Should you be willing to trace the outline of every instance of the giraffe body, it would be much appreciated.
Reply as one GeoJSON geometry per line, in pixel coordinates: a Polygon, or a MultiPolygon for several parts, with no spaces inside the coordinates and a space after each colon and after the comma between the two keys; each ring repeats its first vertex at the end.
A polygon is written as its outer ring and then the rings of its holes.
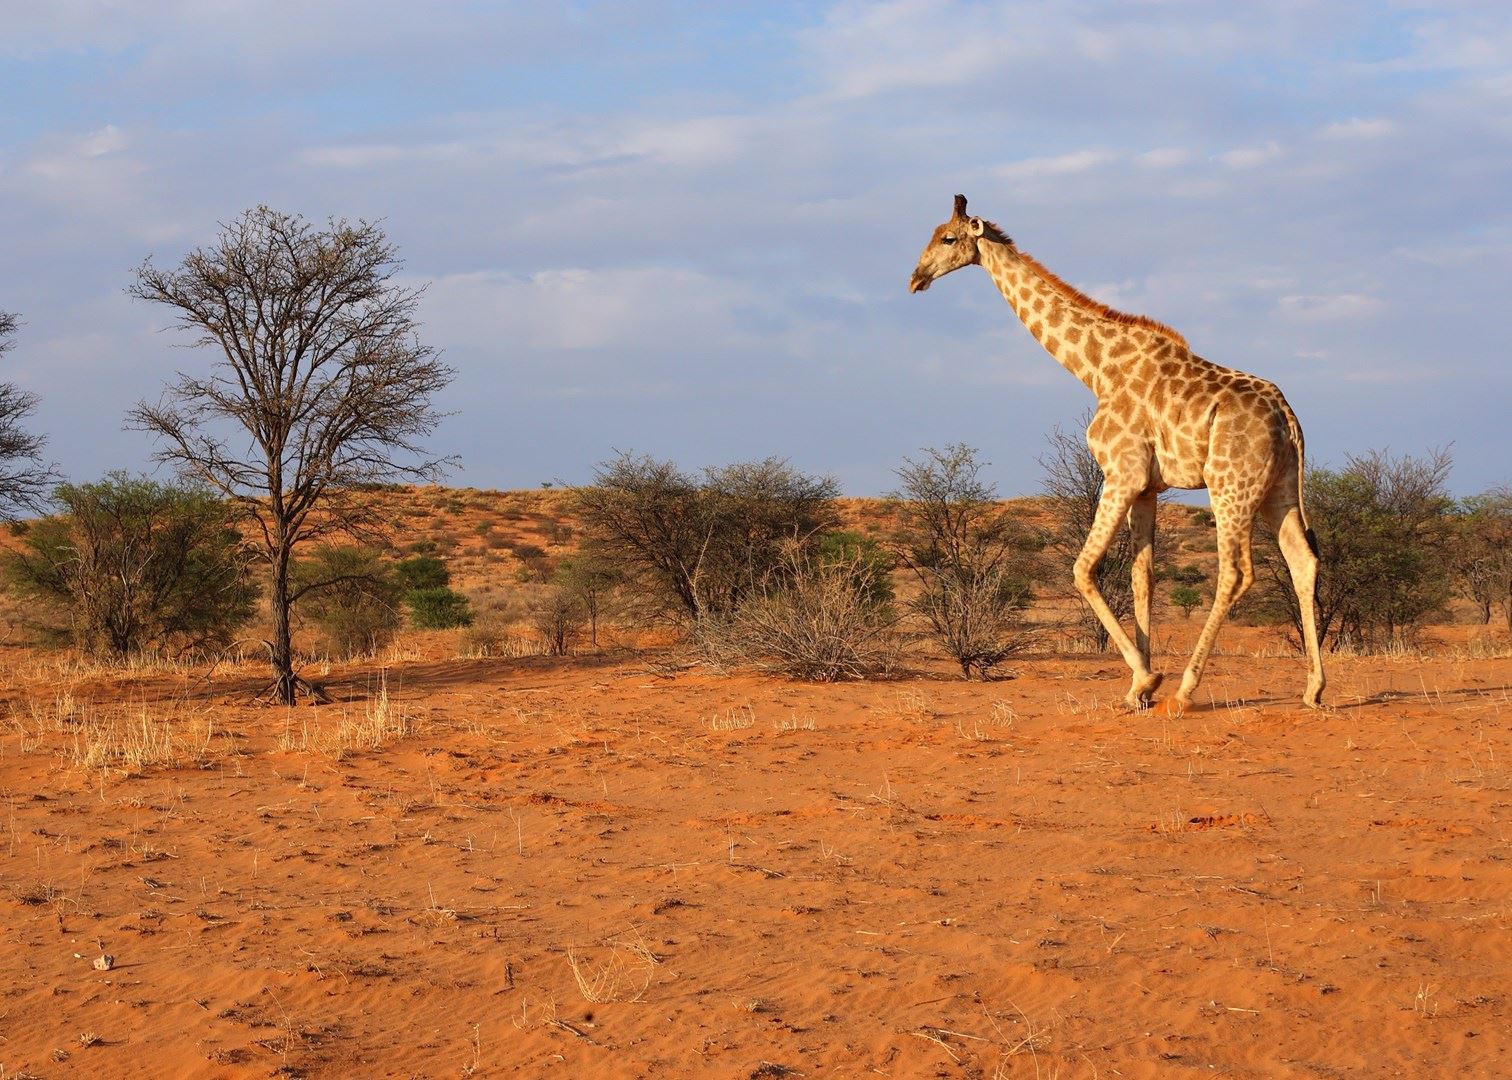
{"type": "Polygon", "coordinates": [[[937,278],[969,264],[982,266],[1034,338],[1097,396],[1098,406],[1087,432],[1088,444],[1106,478],[1089,538],[1075,565],[1075,583],[1134,672],[1127,703],[1136,708],[1148,705],[1163,677],[1149,669],[1155,497],[1167,488],[1208,489],[1217,526],[1219,571],[1214,600],[1175,699],[1178,709],[1189,705],[1222,621],[1253,581],[1251,539],[1255,518],[1262,515],[1274,528],[1297,590],[1310,669],[1304,703],[1317,707],[1325,683],[1315,624],[1316,549],[1302,509],[1303,435],[1294,413],[1274,383],[1197,357],[1179,333],[1155,321],[1114,311],[1073,288],[1017,247],[991,223],[966,214],[966,198],[957,195],[955,214],[931,236],[910,283],[911,292],[924,291],[937,278]],[[1134,541],[1133,585],[1135,634],[1131,639],[1113,616],[1096,587],[1095,572],[1117,530],[1127,522],[1134,541]]]}

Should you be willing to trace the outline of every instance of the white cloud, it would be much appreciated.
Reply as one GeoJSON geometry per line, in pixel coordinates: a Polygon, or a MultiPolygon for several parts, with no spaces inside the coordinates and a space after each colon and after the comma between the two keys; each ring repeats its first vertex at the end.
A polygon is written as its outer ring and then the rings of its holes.
{"type": "Polygon", "coordinates": [[[1379,298],[1361,293],[1339,293],[1318,295],[1292,294],[1280,297],[1277,302],[1278,311],[1284,317],[1304,322],[1320,322],[1342,320],[1357,320],[1374,316],[1383,310],[1384,304],[1379,298]]]}
{"type": "Polygon", "coordinates": [[[156,0],[152,3],[122,3],[117,0],[49,0],[6,5],[7,34],[0,41],[0,54],[29,57],[52,51],[139,50],[147,67],[160,74],[214,67],[224,77],[245,69],[280,70],[292,78],[322,80],[353,55],[392,55],[414,61],[432,49],[449,48],[454,61],[465,55],[513,58],[548,45],[560,45],[591,35],[595,22],[611,32],[619,21],[611,11],[600,11],[590,20],[551,6],[507,2],[489,5],[419,5],[398,0],[156,0]],[[324,64],[305,62],[318,56],[324,64]]]}
{"type": "Polygon", "coordinates": [[[1180,167],[1191,163],[1195,156],[1191,150],[1183,147],[1161,147],[1142,152],[1135,157],[1139,164],[1153,168],[1168,169],[1180,167]]]}
{"type": "Polygon", "coordinates": [[[636,124],[623,135],[623,153],[647,157],[671,166],[696,167],[727,162],[742,156],[764,125],[754,118],[723,115],[709,115],[684,119],[636,124]]]}
{"type": "Polygon", "coordinates": [[[830,93],[840,98],[857,99],[900,90],[957,86],[971,82],[1006,57],[982,9],[963,9],[947,0],[893,0],[883,3],[857,2],[836,4],[822,26],[803,35],[830,93]]]}
{"type": "Polygon", "coordinates": [[[740,326],[737,309],[762,302],[759,295],[746,286],[686,268],[643,266],[592,269],[577,267],[538,270],[528,274],[488,271],[442,276],[431,283],[424,300],[424,316],[431,325],[444,328],[450,340],[494,347],[506,354],[519,347],[546,352],[615,349],[628,353],[685,348],[691,343],[714,351],[744,342],[748,335],[740,326]]]}
{"type": "Polygon", "coordinates": [[[1108,164],[1118,159],[1119,155],[1103,149],[1086,149],[1059,155],[1031,158],[1009,163],[998,167],[994,171],[1000,178],[1011,180],[1029,180],[1063,176],[1086,172],[1108,164]]]}
{"type": "Polygon", "coordinates": [[[1512,49],[1512,24],[1507,20],[1504,5],[1494,0],[1485,12],[1467,11],[1454,18],[1434,18],[1416,25],[1412,32],[1414,47],[1407,55],[1380,62],[1380,67],[1391,70],[1445,70],[1465,72],[1505,72],[1512,49]]]}
{"type": "Polygon", "coordinates": [[[1174,68],[1194,65],[1207,70],[1236,55],[1250,62],[1256,55],[1295,53],[1328,36],[1336,21],[1348,25],[1355,15],[1342,4],[1338,12],[1313,3],[1214,6],[1197,0],[1172,2],[1051,4],[1031,1],[983,3],[972,0],[851,0],[833,5],[822,23],[801,36],[811,67],[828,94],[847,100],[894,94],[966,90],[1012,85],[1022,94],[1043,97],[1031,103],[1018,96],[999,103],[1004,107],[1050,108],[1061,93],[1075,101],[1088,90],[1113,103],[1143,99],[1152,87],[1163,90],[1174,68]]]}
{"type": "Polygon", "coordinates": [[[127,146],[127,140],[123,131],[114,125],[108,125],[87,135],[79,141],[78,146],[80,153],[87,157],[95,157],[118,152],[127,146]]]}
{"type": "Polygon", "coordinates": [[[1224,165],[1237,169],[1251,169],[1274,162],[1283,156],[1284,152],[1279,142],[1272,140],[1262,145],[1236,148],[1219,154],[1217,159],[1224,165]]]}
{"type": "Polygon", "coordinates": [[[1376,117],[1374,118],[1354,118],[1325,125],[1319,133],[1321,137],[1327,139],[1360,140],[1380,139],[1396,133],[1397,125],[1388,118],[1376,117]]]}
{"type": "Polygon", "coordinates": [[[75,137],[53,137],[42,140],[33,152],[21,161],[21,167],[12,179],[17,189],[13,192],[78,210],[116,208],[129,204],[140,194],[139,183],[149,167],[142,159],[126,153],[128,142],[124,132],[113,126],[109,126],[75,137]]]}

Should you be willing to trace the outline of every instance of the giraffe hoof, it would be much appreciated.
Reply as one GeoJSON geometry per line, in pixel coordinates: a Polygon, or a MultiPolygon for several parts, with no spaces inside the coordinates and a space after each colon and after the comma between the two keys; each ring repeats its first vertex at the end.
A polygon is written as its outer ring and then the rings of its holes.
{"type": "Polygon", "coordinates": [[[1131,710],[1138,711],[1147,709],[1151,706],[1154,694],[1161,684],[1164,677],[1162,673],[1152,673],[1142,680],[1137,680],[1124,701],[1131,710]]]}

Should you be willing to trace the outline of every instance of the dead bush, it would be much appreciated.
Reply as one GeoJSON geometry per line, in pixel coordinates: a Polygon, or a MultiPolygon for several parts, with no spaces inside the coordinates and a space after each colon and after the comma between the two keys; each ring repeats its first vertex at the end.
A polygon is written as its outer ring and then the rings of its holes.
{"type": "Polygon", "coordinates": [[[567,589],[553,586],[530,604],[530,617],[532,626],[541,637],[548,655],[557,656],[569,655],[582,636],[587,617],[579,597],[567,589]]]}
{"type": "Polygon", "coordinates": [[[1022,617],[1032,598],[1032,583],[1038,572],[1038,540],[1013,512],[998,502],[995,488],[978,477],[983,465],[973,448],[960,444],[940,449],[925,449],[922,461],[907,460],[897,472],[902,486],[894,495],[903,524],[899,537],[899,557],[919,581],[919,592],[910,605],[950,657],[959,664],[963,677],[989,678],[1002,662],[1027,646],[1031,632],[1022,617]]]}
{"type": "Polygon", "coordinates": [[[696,634],[709,657],[727,664],[743,664],[801,679],[828,681],[885,674],[895,667],[900,651],[894,611],[874,577],[883,571],[858,548],[842,549],[839,555],[826,556],[795,542],[786,547],[780,572],[769,575],[761,589],[727,619],[704,619],[696,634]]]}

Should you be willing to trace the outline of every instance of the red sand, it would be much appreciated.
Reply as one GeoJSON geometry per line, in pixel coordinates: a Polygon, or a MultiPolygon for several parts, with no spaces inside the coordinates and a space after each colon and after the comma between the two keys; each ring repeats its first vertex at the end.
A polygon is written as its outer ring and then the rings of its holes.
{"type": "Polygon", "coordinates": [[[125,776],[70,764],[68,731],[35,731],[57,689],[38,678],[18,691],[0,743],[0,1076],[480,1076],[1399,1077],[1512,1075],[1512,865],[1508,831],[1512,663],[1504,659],[1334,659],[1327,712],[1300,709],[1300,660],[1218,656],[1203,689],[1212,703],[1185,716],[1128,715],[1117,704],[1127,680],[1117,661],[1097,657],[1026,660],[1017,679],[982,685],[933,676],[826,686],[687,671],[664,678],[636,661],[483,660],[395,664],[387,673],[390,707],[411,729],[375,751],[289,750],[372,708],[366,671],[332,680],[337,705],[286,711],[248,706],[251,671],[197,686],[171,677],[74,679],[78,700],[179,718],[180,762],[125,776]]]}

